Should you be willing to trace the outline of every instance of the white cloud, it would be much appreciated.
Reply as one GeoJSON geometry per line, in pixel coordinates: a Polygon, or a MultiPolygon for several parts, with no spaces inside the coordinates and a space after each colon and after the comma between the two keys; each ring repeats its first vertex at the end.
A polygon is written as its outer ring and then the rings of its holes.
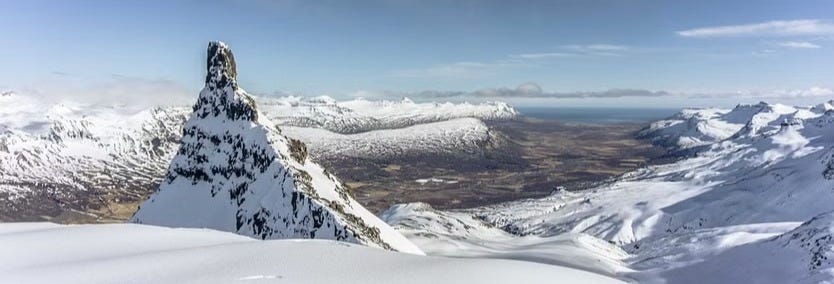
{"type": "Polygon", "coordinates": [[[165,79],[152,79],[115,75],[103,79],[91,80],[70,75],[61,75],[43,79],[30,85],[26,85],[15,88],[19,92],[35,98],[56,102],[71,102],[101,105],[120,105],[140,109],[152,106],[167,105],[191,105],[196,98],[197,93],[176,82],[165,79]]]}
{"type": "Polygon", "coordinates": [[[807,98],[822,97],[830,97],[834,96],[834,90],[827,88],[814,86],[806,89],[787,89],[763,91],[741,91],[736,94],[740,97],[757,98],[807,98]]]}
{"type": "Polygon", "coordinates": [[[751,52],[751,53],[753,56],[766,57],[776,52],[775,50],[771,49],[762,49],[764,50],[760,50],[751,52]]]}
{"type": "Polygon", "coordinates": [[[569,57],[577,55],[572,53],[556,52],[548,52],[546,53],[530,53],[524,54],[512,55],[510,56],[514,58],[529,59],[541,59],[548,58],[569,57]]]}
{"type": "Polygon", "coordinates": [[[599,91],[553,92],[544,91],[536,82],[528,82],[513,88],[502,87],[481,89],[472,91],[445,91],[431,90],[415,92],[380,91],[359,91],[352,94],[353,97],[361,97],[371,99],[397,99],[406,97],[425,101],[440,100],[496,99],[503,100],[526,98],[549,99],[616,99],[620,98],[669,99],[722,99],[736,102],[743,99],[772,100],[813,99],[830,98],[834,97],[834,89],[823,87],[813,87],[801,89],[744,90],[732,92],[714,92],[698,93],[674,92],[659,90],[655,91],[643,89],[611,89],[599,91]]]}
{"type": "Polygon", "coordinates": [[[776,44],[779,46],[791,48],[810,49],[816,49],[821,48],[821,46],[810,42],[800,41],[789,41],[785,42],[780,42],[776,44]]]}
{"type": "Polygon", "coordinates": [[[622,55],[622,53],[632,50],[632,48],[624,45],[602,44],[591,44],[583,45],[573,44],[571,45],[564,45],[559,47],[557,51],[551,52],[529,53],[510,55],[510,58],[525,59],[540,59],[561,58],[581,56],[615,56],[622,55]]]}
{"type": "Polygon", "coordinates": [[[621,45],[601,44],[591,44],[587,45],[567,45],[563,46],[564,48],[577,51],[583,52],[606,51],[624,51],[629,49],[629,47],[621,45]]]}
{"type": "Polygon", "coordinates": [[[543,93],[543,89],[537,84],[533,82],[530,82],[519,85],[516,89],[516,91],[522,94],[535,95],[537,95],[543,93]]]}
{"type": "Polygon", "coordinates": [[[680,31],[676,32],[679,36],[698,38],[731,37],[754,36],[805,36],[834,34],[834,24],[815,19],[803,19],[801,20],[776,21],[739,25],[719,26],[699,28],[680,31]]]}
{"type": "Polygon", "coordinates": [[[527,82],[513,88],[499,87],[501,88],[489,88],[472,91],[443,91],[431,90],[415,92],[375,91],[359,91],[355,92],[350,96],[357,97],[379,99],[393,99],[407,97],[422,100],[451,99],[466,99],[470,98],[493,99],[534,98],[571,99],[594,98],[650,97],[673,96],[677,94],[661,91],[654,91],[638,89],[613,89],[602,91],[574,92],[545,92],[540,85],[534,82],[527,82]]]}
{"type": "Polygon", "coordinates": [[[477,62],[457,62],[437,65],[425,68],[407,69],[403,69],[391,71],[388,75],[395,77],[412,78],[467,78],[482,77],[495,74],[503,68],[533,66],[537,63],[545,63],[549,60],[559,58],[586,57],[615,56],[621,56],[630,51],[635,51],[630,47],[621,45],[605,44],[588,44],[586,45],[566,45],[559,47],[556,51],[547,52],[514,54],[501,58],[489,61],[477,62]]]}
{"type": "Polygon", "coordinates": [[[406,69],[393,71],[389,74],[395,77],[416,78],[435,78],[439,77],[454,78],[461,78],[476,77],[484,74],[487,70],[500,64],[500,63],[467,62],[457,62],[448,64],[438,65],[426,68],[418,69],[406,69]]]}

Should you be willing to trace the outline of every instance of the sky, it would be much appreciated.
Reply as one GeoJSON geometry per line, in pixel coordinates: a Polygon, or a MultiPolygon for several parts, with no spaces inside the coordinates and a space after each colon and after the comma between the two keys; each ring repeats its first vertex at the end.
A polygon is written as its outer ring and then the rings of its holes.
{"type": "Polygon", "coordinates": [[[763,100],[798,104],[821,102],[834,97],[834,0],[693,1],[593,0],[514,1],[430,1],[402,0],[352,1],[250,0],[162,1],[0,0],[0,89],[51,96],[95,100],[116,101],[127,99],[163,104],[170,100],[188,101],[202,88],[207,41],[222,40],[231,46],[237,59],[240,84],[251,93],[265,95],[327,95],[342,99],[354,97],[389,98],[411,97],[416,100],[504,100],[524,105],[617,106],[641,107],[723,105],[763,100]]]}

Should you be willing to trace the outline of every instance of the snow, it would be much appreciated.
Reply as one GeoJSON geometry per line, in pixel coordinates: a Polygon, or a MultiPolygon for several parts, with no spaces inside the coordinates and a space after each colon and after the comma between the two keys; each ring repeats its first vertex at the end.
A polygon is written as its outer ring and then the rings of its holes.
{"type": "MultiPolygon", "coordinates": [[[[22,188],[12,185],[41,184],[54,188],[70,188],[86,191],[92,183],[103,187],[118,184],[129,184],[156,183],[163,173],[175,149],[172,140],[178,139],[181,124],[186,118],[187,110],[183,108],[154,108],[136,112],[130,109],[115,107],[91,107],[66,104],[58,104],[50,107],[42,107],[40,111],[30,114],[25,107],[12,116],[0,117],[0,125],[8,125],[9,129],[0,132],[0,179],[0,183],[21,189],[16,194],[26,194],[22,188]]],[[[0,110],[12,109],[0,107],[0,110]]]]}
{"type": "Polygon", "coordinates": [[[602,240],[583,234],[564,234],[556,236],[530,236],[518,237],[482,221],[469,214],[458,212],[447,212],[433,209],[428,204],[420,203],[395,205],[381,215],[383,219],[414,242],[429,255],[471,258],[488,258],[520,260],[545,264],[570,267],[613,277],[625,278],[619,274],[630,271],[622,261],[627,255],[623,250],[602,240]]]}
{"type": "Polygon", "coordinates": [[[429,257],[380,250],[341,242],[313,240],[257,240],[229,233],[203,229],[176,229],[134,224],[88,225],[58,225],[46,223],[0,223],[0,282],[5,283],[231,283],[235,282],[322,283],[552,283],[555,279],[562,283],[623,283],[615,279],[571,268],[527,262],[494,259],[429,257]]]}
{"type": "Polygon", "coordinates": [[[808,107],[794,107],[778,104],[768,104],[764,102],[753,105],[739,105],[731,110],[714,108],[696,109],[686,109],[669,118],[652,123],[639,133],[640,137],[647,138],[660,145],[672,147],[679,150],[707,145],[727,139],[734,135],[756,135],[760,129],[764,128],[781,117],[787,115],[800,119],[809,119],[820,116],[825,110],[824,106],[812,108],[808,107]]]}
{"type": "Polygon", "coordinates": [[[428,183],[438,183],[455,184],[459,182],[460,181],[452,180],[446,180],[438,178],[431,177],[431,178],[416,179],[415,182],[419,184],[424,185],[428,183]]]}
{"type": "Polygon", "coordinates": [[[470,153],[481,153],[483,149],[481,145],[485,145],[492,141],[500,141],[481,120],[473,118],[461,118],[451,120],[417,125],[396,129],[377,130],[353,134],[341,134],[317,128],[281,127],[284,135],[304,141],[315,156],[321,159],[331,159],[357,157],[365,158],[390,159],[412,155],[470,153]]]}
{"type": "Polygon", "coordinates": [[[515,109],[503,102],[489,102],[476,104],[468,103],[435,102],[425,103],[416,103],[406,98],[401,101],[373,101],[362,99],[338,102],[330,97],[320,97],[310,99],[290,96],[277,98],[273,97],[262,97],[256,98],[262,110],[270,119],[283,126],[288,126],[325,129],[335,133],[350,134],[374,130],[402,128],[421,124],[451,120],[459,118],[474,118],[482,120],[503,120],[514,119],[519,115],[515,109]]]}
{"type": "Polygon", "coordinates": [[[743,244],[723,251],[714,256],[689,266],[685,266],[663,272],[663,276],[670,282],[685,282],[696,278],[709,283],[830,283],[834,277],[834,266],[828,259],[834,256],[834,220],[832,213],[824,213],[798,226],[793,230],[777,236],[743,244]],[[708,270],[713,273],[703,273],[708,270]]]}

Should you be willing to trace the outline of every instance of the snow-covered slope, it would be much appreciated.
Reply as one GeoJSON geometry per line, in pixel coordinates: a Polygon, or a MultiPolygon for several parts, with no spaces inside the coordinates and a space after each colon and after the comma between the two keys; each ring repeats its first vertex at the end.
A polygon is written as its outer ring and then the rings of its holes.
{"type": "Polygon", "coordinates": [[[121,202],[134,202],[146,194],[149,188],[156,186],[163,175],[180,135],[180,126],[187,116],[187,108],[156,108],[137,110],[122,106],[92,108],[88,105],[65,103],[51,105],[23,95],[11,94],[0,98],[0,178],[0,198],[6,201],[0,208],[0,219],[33,220],[45,216],[58,216],[63,211],[75,211],[107,217],[113,215],[116,208],[110,208],[98,201],[108,198],[106,193],[115,190],[125,192],[117,199],[121,202]]]}
{"type": "Polygon", "coordinates": [[[258,283],[543,283],[553,283],[554,279],[561,283],[623,283],[614,279],[576,269],[518,261],[486,259],[467,259],[419,256],[380,250],[340,242],[313,240],[257,240],[233,234],[203,229],[176,229],[134,224],[90,225],[65,226],[46,223],[0,223],[0,282],[5,283],[258,283]]]}
{"type": "Polygon", "coordinates": [[[223,42],[209,43],[206,81],[188,121],[184,124],[182,142],[158,191],[140,206],[130,222],[178,227],[211,228],[263,239],[290,238],[313,238],[339,240],[399,251],[421,254],[420,250],[363,207],[350,196],[342,183],[308,158],[304,144],[280,135],[275,126],[256,109],[255,103],[244,90],[238,87],[236,65],[231,51],[223,42]]]}
{"type": "MultiPolygon", "coordinates": [[[[792,107],[762,103],[754,106],[740,106],[730,111],[700,110],[694,115],[688,110],[676,116],[694,118],[695,124],[722,125],[721,132],[709,127],[656,128],[660,133],[666,131],[668,141],[698,141],[699,149],[694,154],[669,164],[652,166],[628,174],[611,183],[580,192],[557,192],[547,198],[517,201],[465,210],[437,213],[431,210],[414,210],[409,206],[396,206],[385,215],[400,217],[387,219],[430,254],[465,256],[484,252],[483,247],[460,245],[458,251],[437,247],[444,228],[453,228],[477,220],[487,227],[497,228],[514,236],[509,238],[478,233],[448,240],[460,243],[486,244],[490,247],[510,248],[513,254],[543,262],[555,260],[538,258],[543,251],[514,247],[531,239],[567,238],[579,234],[617,245],[628,255],[611,254],[611,249],[598,246],[576,245],[584,250],[584,256],[603,256],[602,263],[611,263],[608,267],[580,266],[598,272],[612,271],[614,275],[650,283],[703,283],[696,275],[710,274],[710,283],[737,283],[742,279],[759,279],[758,283],[815,283],[819,280],[834,281],[825,258],[832,252],[825,237],[831,225],[821,221],[812,221],[814,229],[803,229],[802,223],[834,209],[834,112],[825,104],[815,107],[792,107]],[[755,278],[759,259],[775,257],[773,266],[783,266],[781,277],[755,278]],[[821,260],[820,268],[809,269],[810,259],[821,260]],[[723,265],[723,274],[714,272],[723,265]],[[477,235],[486,236],[487,240],[481,240],[477,235]]],[[[560,256],[556,261],[570,261],[581,258],[560,256]]],[[[690,147],[697,144],[676,143],[673,147],[690,147]]]]}
{"type": "Polygon", "coordinates": [[[731,110],[714,108],[696,109],[686,109],[669,118],[652,123],[640,132],[637,136],[651,140],[655,143],[677,150],[686,149],[706,145],[748,132],[756,132],[758,128],[764,126],[783,115],[795,113],[798,118],[805,118],[812,117],[831,108],[829,103],[822,104],[814,107],[794,107],[778,104],[769,104],[761,102],[754,105],[739,105],[731,110]]]}
{"type": "Polygon", "coordinates": [[[792,230],[777,236],[731,248],[701,262],[663,272],[663,277],[671,283],[684,282],[693,279],[699,279],[705,283],[828,283],[834,280],[834,266],[829,258],[834,257],[834,215],[830,212],[815,217],[792,230]],[[708,270],[712,273],[703,273],[708,270]]]}
{"type": "Polygon", "coordinates": [[[478,104],[462,103],[456,104],[448,102],[444,103],[416,103],[406,98],[401,101],[370,101],[361,99],[339,102],[329,97],[304,98],[291,96],[282,98],[262,97],[257,99],[259,104],[270,119],[281,125],[289,126],[326,129],[332,132],[347,134],[363,132],[374,130],[400,128],[427,123],[444,121],[460,118],[477,118],[483,120],[503,120],[514,119],[518,116],[518,112],[507,104],[502,102],[490,102],[478,104]]]}
{"type": "Polygon", "coordinates": [[[354,134],[341,134],[318,128],[282,127],[283,133],[303,141],[310,141],[309,146],[311,152],[321,159],[349,159],[353,158],[374,159],[387,159],[430,154],[463,155],[479,154],[485,152],[506,142],[502,136],[493,131],[479,119],[471,118],[460,118],[447,121],[422,124],[396,129],[377,130],[354,134]]]}
{"type": "Polygon", "coordinates": [[[488,258],[520,260],[574,268],[614,277],[621,277],[625,273],[631,271],[622,261],[629,255],[620,248],[594,237],[581,233],[542,237],[538,236],[528,236],[520,237],[509,233],[479,219],[475,216],[466,212],[446,212],[433,209],[430,205],[423,203],[397,204],[382,214],[383,219],[412,240],[429,255],[475,258],[488,258]]]}

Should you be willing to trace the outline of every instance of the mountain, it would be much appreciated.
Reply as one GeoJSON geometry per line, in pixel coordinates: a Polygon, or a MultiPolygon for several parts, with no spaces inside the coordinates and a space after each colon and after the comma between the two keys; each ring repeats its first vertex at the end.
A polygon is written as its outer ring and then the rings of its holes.
{"type": "Polygon", "coordinates": [[[673,151],[686,150],[684,155],[667,164],[649,166],[622,176],[609,183],[578,192],[557,191],[547,198],[522,200],[454,211],[416,210],[419,206],[395,206],[385,213],[385,219],[428,253],[464,257],[471,256],[522,259],[546,263],[560,263],[644,283],[734,283],[760,272],[757,283],[815,283],[834,280],[827,257],[834,251],[828,243],[831,229],[830,213],[834,208],[834,115],[830,102],[811,107],[794,107],[777,104],[740,105],[730,110],[709,109],[685,110],[669,119],[652,124],[644,133],[670,146],[673,151]],[[566,257],[552,254],[546,249],[537,249],[555,238],[568,238],[577,256],[566,257]],[[492,233],[448,233],[445,228],[479,228],[475,225],[505,232],[513,237],[492,233]],[[588,238],[615,245],[616,249],[591,243],[588,238]],[[588,265],[588,259],[599,259],[603,266],[588,265]],[[766,277],[774,272],[785,273],[778,277],[766,277]],[[775,268],[768,275],[765,268],[775,268]]]}
{"type": "Polygon", "coordinates": [[[742,135],[741,130],[745,128],[749,131],[764,126],[783,115],[795,113],[798,118],[808,118],[817,115],[821,112],[832,109],[830,102],[811,107],[793,107],[780,104],[770,104],[761,102],[753,105],[738,105],[732,109],[709,108],[699,109],[686,109],[666,119],[657,121],[652,123],[637,134],[639,138],[648,139],[657,144],[668,147],[676,151],[708,145],[730,138],[734,135],[742,135]]]}
{"type": "Polygon", "coordinates": [[[615,279],[571,268],[518,261],[489,259],[469,259],[421,256],[375,249],[349,243],[321,240],[257,240],[230,233],[203,229],[177,229],[135,224],[61,225],[46,223],[1,223],[0,229],[0,282],[5,283],[227,283],[415,283],[551,283],[556,279],[561,283],[624,283],[615,279]]]}
{"type": "Polygon", "coordinates": [[[319,128],[287,127],[282,127],[285,134],[303,141],[310,141],[310,149],[318,159],[376,159],[380,160],[401,159],[411,156],[430,155],[428,154],[453,156],[470,155],[478,155],[507,143],[503,136],[492,130],[481,120],[469,117],[415,125],[402,128],[377,130],[353,134],[342,134],[319,128]]]}
{"type": "Polygon", "coordinates": [[[187,109],[172,107],[135,110],[125,106],[101,107],[93,108],[85,104],[70,103],[48,104],[29,96],[12,93],[0,98],[0,105],[13,107],[0,107],[0,169],[0,199],[4,200],[0,210],[0,220],[49,220],[61,222],[75,222],[94,218],[102,220],[117,220],[133,211],[134,205],[145,198],[151,188],[155,188],[165,171],[179,139],[181,126],[188,114],[187,109]]]}
{"type": "Polygon", "coordinates": [[[442,103],[433,102],[429,103],[416,103],[407,98],[400,101],[371,101],[360,98],[348,101],[338,102],[332,98],[324,96],[314,98],[290,97],[281,98],[261,97],[258,100],[268,117],[280,125],[309,128],[319,128],[342,134],[352,134],[376,130],[402,128],[422,124],[445,121],[461,118],[476,118],[480,120],[495,121],[517,119],[519,112],[504,102],[488,102],[480,104],[471,104],[467,102],[456,104],[450,102],[442,103]]]}
{"type": "Polygon", "coordinates": [[[320,166],[309,159],[304,143],[281,136],[276,126],[257,110],[255,101],[242,89],[238,87],[236,66],[231,50],[223,42],[211,42],[208,47],[207,72],[205,86],[200,93],[191,115],[183,127],[183,134],[179,148],[158,191],[142,204],[130,222],[135,223],[180,227],[209,228],[264,239],[298,238],[325,239],[352,242],[387,249],[420,254],[420,250],[364,208],[350,196],[344,185],[320,166]]]}

